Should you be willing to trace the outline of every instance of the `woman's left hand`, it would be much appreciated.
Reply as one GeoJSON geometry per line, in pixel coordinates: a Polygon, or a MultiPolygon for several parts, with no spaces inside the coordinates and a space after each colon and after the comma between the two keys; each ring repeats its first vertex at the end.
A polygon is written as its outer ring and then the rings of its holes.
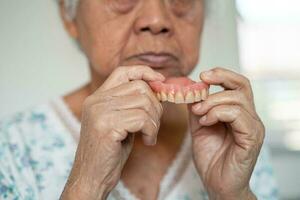
{"type": "Polygon", "coordinates": [[[264,138],[264,125],[256,113],[254,103],[252,91],[249,80],[243,76],[234,72],[220,68],[217,68],[203,73],[199,76],[203,81],[211,85],[218,85],[223,87],[224,91],[209,95],[205,101],[189,106],[190,120],[193,142],[193,155],[195,164],[209,195],[210,199],[220,199],[224,200],[229,199],[256,199],[255,195],[250,191],[249,181],[262,145],[264,138]]]}

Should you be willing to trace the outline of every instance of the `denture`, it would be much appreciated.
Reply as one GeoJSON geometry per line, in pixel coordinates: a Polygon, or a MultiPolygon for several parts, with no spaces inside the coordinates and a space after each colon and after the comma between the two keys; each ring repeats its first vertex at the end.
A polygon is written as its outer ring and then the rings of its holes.
{"type": "Polygon", "coordinates": [[[181,103],[187,104],[201,101],[206,99],[208,95],[208,93],[209,85],[203,82],[196,82],[186,77],[171,77],[173,78],[168,78],[163,82],[159,81],[149,82],[151,89],[155,92],[158,99],[163,102],[166,101],[178,104],[183,104],[181,103]]]}

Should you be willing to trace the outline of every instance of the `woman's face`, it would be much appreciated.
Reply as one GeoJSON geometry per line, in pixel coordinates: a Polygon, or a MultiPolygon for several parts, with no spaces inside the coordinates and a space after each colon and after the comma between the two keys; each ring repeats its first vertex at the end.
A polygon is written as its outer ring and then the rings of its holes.
{"type": "Polygon", "coordinates": [[[81,0],[78,6],[78,11],[75,19],[73,25],[76,31],[76,36],[89,60],[93,72],[97,73],[98,77],[107,77],[116,67],[141,64],[149,66],[168,77],[188,75],[197,64],[199,53],[200,38],[203,24],[204,9],[203,0],[81,0]]]}

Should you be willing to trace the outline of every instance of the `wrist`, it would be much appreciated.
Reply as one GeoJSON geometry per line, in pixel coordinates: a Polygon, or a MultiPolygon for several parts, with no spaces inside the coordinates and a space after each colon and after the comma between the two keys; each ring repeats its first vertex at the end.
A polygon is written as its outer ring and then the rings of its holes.
{"type": "Polygon", "coordinates": [[[105,200],[110,192],[107,186],[101,184],[96,186],[97,185],[92,185],[85,181],[78,180],[72,181],[72,177],[71,180],[69,177],[69,179],[60,198],[60,200],[71,200],[75,199],[88,200],[105,200]]]}
{"type": "Polygon", "coordinates": [[[246,188],[237,193],[225,194],[214,194],[209,196],[210,198],[208,199],[213,200],[237,200],[241,199],[246,200],[257,200],[256,196],[255,195],[251,190],[250,188],[246,188]]]}
{"type": "Polygon", "coordinates": [[[73,188],[66,187],[63,192],[60,198],[60,200],[71,200],[75,199],[88,200],[106,200],[107,197],[109,193],[104,189],[101,190],[96,193],[90,192],[88,191],[91,191],[83,188],[85,187],[80,187],[76,188],[72,187],[73,188]]]}

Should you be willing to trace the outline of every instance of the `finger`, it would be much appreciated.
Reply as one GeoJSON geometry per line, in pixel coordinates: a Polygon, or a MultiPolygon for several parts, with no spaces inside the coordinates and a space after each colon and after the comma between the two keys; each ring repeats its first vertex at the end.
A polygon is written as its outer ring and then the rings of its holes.
{"type": "Polygon", "coordinates": [[[162,112],[157,110],[155,107],[154,103],[152,101],[147,95],[143,94],[138,94],[140,95],[131,95],[116,97],[112,99],[109,103],[111,107],[112,107],[114,111],[124,110],[133,109],[141,109],[145,110],[156,123],[159,127],[160,123],[160,119],[162,114],[162,112]]]}
{"type": "Polygon", "coordinates": [[[214,68],[214,69],[204,72],[203,71],[200,75],[200,79],[209,84],[214,85],[219,85],[223,87],[225,89],[233,90],[238,89],[243,89],[249,92],[249,96],[250,94],[252,97],[252,92],[250,82],[246,77],[235,72],[222,68],[214,68]]]}
{"type": "Polygon", "coordinates": [[[251,128],[247,126],[250,123],[243,123],[245,120],[245,115],[239,106],[235,105],[221,105],[215,107],[208,111],[208,113],[200,118],[199,122],[204,126],[211,126],[219,122],[229,123],[234,125],[234,127],[243,132],[247,131],[251,128]]]}
{"type": "Polygon", "coordinates": [[[199,123],[203,126],[211,126],[219,122],[228,123],[232,129],[234,134],[235,139],[240,145],[244,146],[246,141],[246,143],[255,145],[257,142],[261,143],[264,137],[260,134],[263,132],[255,119],[250,116],[248,112],[247,112],[239,106],[235,105],[222,105],[212,108],[204,117],[200,118],[199,123]]]}
{"type": "Polygon", "coordinates": [[[155,81],[163,81],[165,77],[161,74],[155,71],[151,68],[147,66],[137,65],[139,66],[129,66],[119,67],[115,69],[102,85],[96,92],[103,91],[116,87],[120,85],[128,82],[134,80],[155,81]]]}
{"type": "Polygon", "coordinates": [[[192,106],[192,110],[194,114],[199,115],[203,115],[208,112],[208,111],[214,107],[221,105],[238,105],[242,107],[254,117],[256,116],[254,105],[252,100],[247,98],[241,91],[235,90],[226,90],[228,91],[224,91],[213,94],[209,96],[208,97],[205,101],[200,102],[192,106]]]}
{"type": "Polygon", "coordinates": [[[101,98],[106,98],[106,101],[109,101],[115,98],[115,97],[119,97],[133,95],[138,95],[142,94],[143,95],[147,95],[148,97],[152,102],[156,110],[160,115],[163,111],[162,105],[161,104],[149,86],[145,81],[139,80],[135,80],[137,81],[132,81],[118,86],[114,88],[101,93],[102,94],[95,94],[89,99],[93,105],[93,103],[98,103],[101,98]]]}
{"type": "Polygon", "coordinates": [[[141,132],[145,145],[155,145],[157,140],[158,126],[154,120],[148,114],[148,113],[141,109],[132,109],[128,110],[124,110],[115,112],[114,115],[116,119],[112,122],[113,124],[114,129],[112,131],[113,135],[117,141],[122,141],[126,138],[128,133],[136,133],[141,132]]]}

